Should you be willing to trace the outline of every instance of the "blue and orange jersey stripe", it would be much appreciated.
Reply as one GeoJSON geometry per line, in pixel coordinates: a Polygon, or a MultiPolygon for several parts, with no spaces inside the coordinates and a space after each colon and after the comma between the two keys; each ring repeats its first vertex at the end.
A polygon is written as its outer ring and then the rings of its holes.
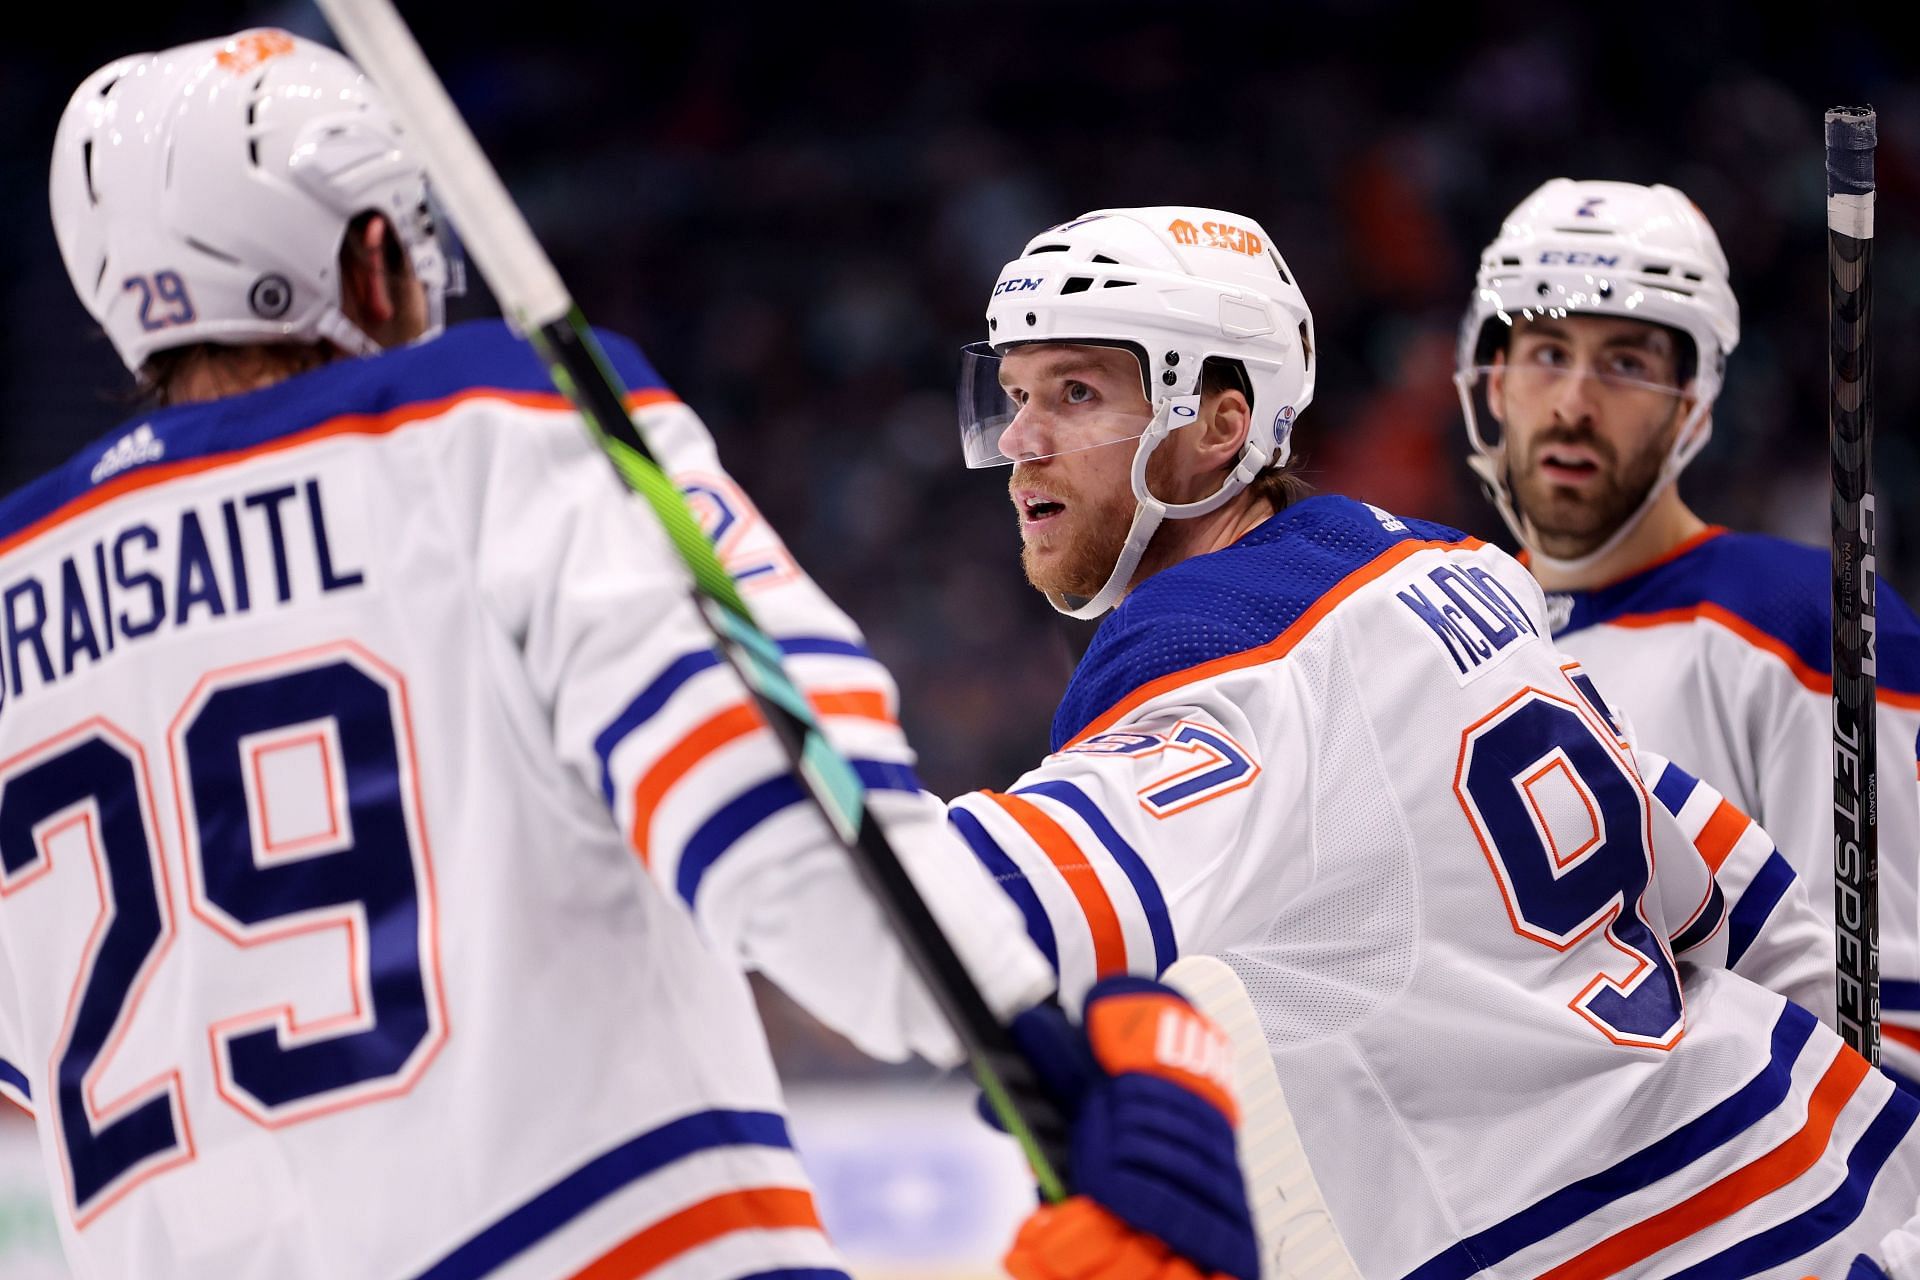
{"type": "Polygon", "coordinates": [[[1814,1167],[1825,1153],[1840,1115],[1872,1069],[1865,1059],[1845,1048],[1831,1061],[1809,1100],[1807,1117],[1800,1128],[1766,1153],[1727,1174],[1678,1203],[1611,1236],[1542,1275],[1539,1280],[1605,1280],[1645,1261],[1664,1249],[1702,1231],[1769,1196],[1814,1167]]]}
{"type": "MultiPolygon", "coordinates": [[[[499,321],[482,321],[456,326],[432,342],[390,350],[373,358],[340,360],[260,390],[219,400],[167,407],[126,424],[31,483],[0,499],[0,557],[73,519],[124,496],[173,481],[336,438],[380,436],[445,415],[465,404],[492,401],[539,409],[566,410],[568,406],[529,347],[499,321]],[[150,429],[161,450],[158,457],[95,483],[92,463],[136,422],[150,429]]],[[[679,402],[636,348],[617,335],[601,334],[611,362],[628,389],[627,403],[632,409],[679,402]]]]}
{"type": "MultiPolygon", "coordinates": [[[[1813,692],[1831,694],[1831,571],[1827,551],[1764,535],[1735,533],[1714,526],[1652,562],[1605,586],[1568,594],[1571,610],[1558,635],[1567,636],[1597,625],[1637,630],[1710,623],[1779,660],[1795,681],[1813,692]]],[[[1877,596],[1880,695],[1889,706],[1920,710],[1920,620],[1884,581],[1877,596]]]]}
{"type": "Polygon", "coordinates": [[[1071,836],[1055,820],[1030,801],[1018,795],[982,791],[981,795],[1009,816],[1053,866],[1074,897],[1091,935],[1096,978],[1127,972],[1128,962],[1125,934],[1117,910],[1097,872],[1071,836]]]}
{"type": "MultiPolygon", "coordinates": [[[[1458,1241],[1409,1273],[1402,1280],[1463,1280],[1544,1242],[1614,1204],[1678,1174],[1720,1149],[1742,1140],[1788,1104],[1794,1090],[1793,1069],[1813,1039],[1819,1023],[1811,1013],[1787,1003],[1773,1025],[1768,1063],[1739,1089],[1647,1146],[1458,1241]]],[[[1718,1175],[1683,1198],[1581,1250],[1544,1275],[1559,1279],[1617,1274],[1787,1188],[1828,1151],[1840,1114],[1872,1089],[1873,1072],[1863,1058],[1842,1046],[1821,1072],[1802,1121],[1763,1152],[1718,1175]]],[[[1861,1203],[1892,1145],[1909,1130],[1920,1105],[1899,1090],[1881,1084],[1888,1096],[1849,1154],[1849,1166],[1864,1168],[1866,1178],[1794,1217],[1802,1224],[1801,1249],[1819,1242],[1810,1223],[1846,1217],[1843,1202],[1861,1203]]],[[[1711,1269],[1704,1274],[1752,1274],[1711,1269]]]]}
{"type": "MultiPolygon", "coordinates": [[[[1066,807],[1091,831],[1107,856],[1124,874],[1146,923],[1153,948],[1152,975],[1159,975],[1179,957],[1171,915],[1157,880],[1143,858],[1123,837],[1091,797],[1077,785],[1061,778],[1015,788],[1012,795],[1041,797],[1066,807]]],[[[1135,964],[1135,971],[1144,971],[1144,966],[1135,964]]]]}
{"type": "MultiPolygon", "coordinates": [[[[709,1110],[692,1113],[626,1140],[569,1171],[443,1255],[415,1280],[479,1280],[547,1241],[598,1206],[646,1178],[671,1171],[676,1162],[709,1151],[767,1149],[792,1150],[784,1118],[771,1112],[709,1110]]],[[[750,1183],[717,1194],[646,1225],[574,1274],[588,1277],[636,1276],[730,1232],[793,1227],[820,1228],[810,1195],[803,1188],[758,1186],[750,1183]]]]}
{"type": "Polygon", "coordinates": [[[1055,934],[1045,909],[1026,877],[979,820],[965,809],[955,806],[949,810],[948,820],[1004,893],[1010,897],[1020,911],[1030,938],[1040,950],[1054,971],[1059,973],[1060,961],[1055,934]]]}
{"type": "Polygon", "coordinates": [[[751,1187],[709,1197],[643,1229],[575,1273],[569,1280],[630,1280],[650,1274],[677,1257],[736,1231],[799,1229],[824,1230],[811,1194],[804,1189],[785,1187],[751,1187]]]}
{"type": "MultiPolygon", "coordinates": [[[[664,709],[671,699],[701,673],[720,666],[723,660],[709,647],[681,654],[667,664],[596,736],[594,745],[601,767],[600,785],[603,799],[610,807],[615,797],[611,766],[612,754],[620,743],[664,709]]],[[[830,655],[874,661],[866,648],[858,643],[831,637],[806,636],[781,638],[775,641],[785,656],[830,655]]]]}

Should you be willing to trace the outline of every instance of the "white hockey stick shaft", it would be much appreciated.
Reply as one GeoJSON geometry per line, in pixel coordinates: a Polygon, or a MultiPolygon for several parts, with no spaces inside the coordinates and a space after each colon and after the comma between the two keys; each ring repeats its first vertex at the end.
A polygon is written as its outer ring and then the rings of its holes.
{"type": "Polygon", "coordinates": [[[1262,1280],[1362,1280],[1347,1252],[1313,1174],[1278,1077],[1270,1049],[1248,992],[1230,967],[1215,957],[1191,954],[1171,965],[1161,977],[1227,1033],[1234,1044],[1240,1112],[1239,1145],[1250,1205],[1260,1237],[1262,1280]]]}

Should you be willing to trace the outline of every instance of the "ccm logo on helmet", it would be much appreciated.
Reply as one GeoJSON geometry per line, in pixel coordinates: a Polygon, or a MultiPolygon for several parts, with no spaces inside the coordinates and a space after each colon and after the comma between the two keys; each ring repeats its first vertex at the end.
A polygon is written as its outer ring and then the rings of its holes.
{"type": "Polygon", "coordinates": [[[1550,250],[1542,253],[1539,259],[1540,265],[1557,265],[1617,267],[1620,261],[1619,256],[1579,251],[1568,251],[1550,250]]]}
{"type": "Polygon", "coordinates": [[[1037,290],[1045,278],[1032,278],[1012,277],[1001,281],[996,285],[993,291],[993,297],[1008,293],[1037,290]]]}
{"type": "Polygon", "coordinates": [[[1258,235],[1229,224],[1209,221],[1197,226],[1186,220],[1180,218],[1169,224],[1168,230],[1177,243],[1224,249],[1256,257],[1264,252],[1264,245],[1258,235]]]}

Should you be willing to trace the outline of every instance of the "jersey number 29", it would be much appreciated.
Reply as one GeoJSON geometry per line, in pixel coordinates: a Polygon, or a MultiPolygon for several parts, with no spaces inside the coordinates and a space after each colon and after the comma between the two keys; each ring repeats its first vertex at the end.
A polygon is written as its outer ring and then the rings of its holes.
{"type": "MultiPolygon", "coordinates": [[[[344,931],[353,992],[351,1010],[303,1023],[291,1001],[222,1018],[204,1029],[220,1098],[265,1127],[277,1127],[405,1090],[419,1077],[445,1033],[431,938],[432,884],[415,791],[403,685],[398,675],[353,645],[343,644],[208,675],[173,719],[167,742],[189,908],[196,918],[236,947],[249,949],[327,931],[344,931]],[[300,811],[276,813],[268,798],[290,778],[300,811]]],[[[10,899],[49,875],[55,857],[91,857],[98,904],[48,1066],[54,1114],[75,1222],[82,1226],[146,1178],[194,1158],[191,1124],[177,1066],[109,1101],[97,1097],[102,1077],[175,936],[169,874],[144,747],[104,719],[95,717],[0,764],[0,894],[10,899]]],[[[197,1001],[209,983],[168,991],[173,1001],[197,1001]]],[[[189,962],[203,968],[218,954],[200,947],[189,962]]]]}

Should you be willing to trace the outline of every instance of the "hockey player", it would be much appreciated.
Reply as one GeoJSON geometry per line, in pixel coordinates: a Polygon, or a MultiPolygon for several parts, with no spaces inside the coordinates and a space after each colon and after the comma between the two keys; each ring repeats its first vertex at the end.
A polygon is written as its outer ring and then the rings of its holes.
{"type": "Polygon", "coordinates": [[[1838,1274],[1910,1214],[1920,1182],[1919,1106],[1806,1011],[1743,973],[1818,1005],[1828,982],[1811,907],[1791,888],[1762,920],[1732,919],[1710,864],[1770,854],[1765,834],[1744,819],[1670,814],[1653,794],[1680,776],[1642,756],[1578,663],[1552,645],[1541,590],[1519,563],[1463,534],[1335,496],[1304,497],[1285,469],[1291,426],[1314,394],[1314,329],[1304,297],[1258,223],[1214,209],[1101,209],[1038,235],[1000,273],[987,308],[988,339],[964,355],[961,428],[971,465],[1008,464],[1027,577],[1063,612],[1103,618],[1056,711],[1050,756],[1005,792],[962,796],[951,820],[1017,901],[1068,989],[1122,969],[1151,974],[1185,952],[1225,956],[1251,991],[1316,1178],[1362,1275],[1397,1277],[1838,1274]]]}
{"type": "MultiPolygon", "coordinates": [[[[838,1275],[781,1116],[779,1091],[741,970],[756,966],[872,1053],[952,1059],[953,1041],[700,624],[668,546],[504,325],[472,324],[436,337],[449,268],[418,160],[370,87],[340,55],[271,30],[115,61],[79,86],[56,137],[51,202],[62,253],[78,292],[158,407],[0,505],[0,1091],[34,1112],[72,1267],[80,1277],[717,1277],[838,1275]]],[[[1139,1033],[1171,1024],[1204,1050],[1212,1032],[1161,988],[1121,985],[1095,991],[1073,1093],[1075,1202],[1029,1221],[1014,1259],[1023,1276],[1105,1275],[1107,1254],[1139,1275],[1255,1274],[1229,1112],[1214,1081],[1165,1062],[1139,1033]],[[1145,1114],[1180,1136],[1171,1152],[1112,1119],[1145,1114]]],[[[996,1010],[1057,1034],[1051,973],[914,779],[889,679],[719,468],[710,439],[632,346],[612,339],[612,358],[683,484],[718,524],[759,609],[996,1010]]]]}
{"type": "MultiPolygon", "coordinates": [[[[1483,254],[1475,294],[1461,327],[1458,378],[1475,468],[1544,587],[1558,646],[1578,658],[1648,746],[1679,762],[1763,825],[1779,844],[1779,854],[1724,875],[1734,918],[1763,915],[1796,871],[1822,914],[1831,960],[1835,818],[1832,796],[1830,569],[1828,551],[1704,524],[1678,493],[1679,473],[1707,442],[1727,360],[1739,340],[1739,315],[1721,245],[1698,207],[1672,187],[1555,178],[1522,201],[1483,254]]],[[[1881,992],[1885,1066],[1911,1089],[1920,1089],[1920,801],[1913,788],[1920,721],[1920,630],[1906,604],[1882,581],[1877,587],[1881,992]]],[[[1674,798],[1684,800],[1689,781],[1676,775],[1674,798]]],[[[1698,812],[1714,803],[1704,794],[1687,802],[1698,812]]]]}

